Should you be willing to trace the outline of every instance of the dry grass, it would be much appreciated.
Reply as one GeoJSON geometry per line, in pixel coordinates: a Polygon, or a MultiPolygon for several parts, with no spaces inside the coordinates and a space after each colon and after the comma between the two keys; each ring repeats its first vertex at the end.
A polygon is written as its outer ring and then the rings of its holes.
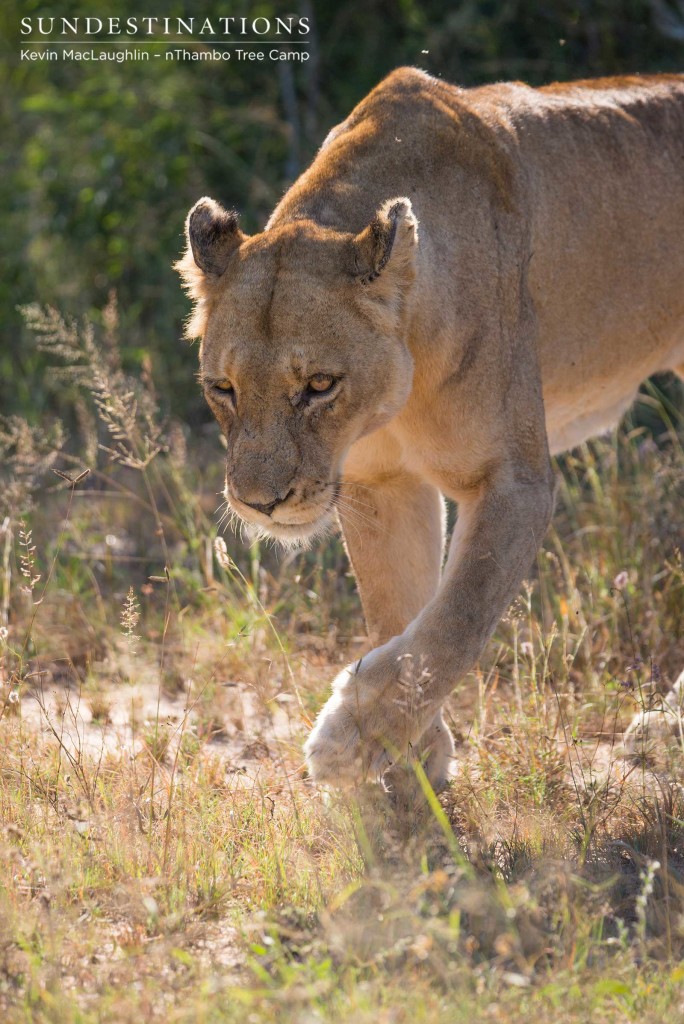
{"type": "Polygon", "coordinates": [[[104,452],[97,458],[89,436],[87,468],[60,436],[8,422],[0,433],[5,475],[0,502],[0,858],[0,1013],[7,1022],[270,1021],[552,1021],[662,1022],[684,1014],[684,744],[680,716],[660,714],[665,693],[684,666],[684,455],[673,424],[659,447],[627,423],[613,440],[592,444],[564,461],[558,511],[535,570],[476,671],[463,682],[449,704],[459,747],[453,782],[439,800],[415,780],[401,815],[375,789],[332,798],[316,790],[302,772],[301,741],[339,663],[359,652],[364,627],[339,545],[297,556],[215,539],[214,504],[219,459],[184,461],[180,428],[158,423],[149,384],[126,381],[111,352],[116,317],[109,311],[108,365],[89,332],[80,350],[79,331],[32,311],[34,326],[79,365],[78,386],[89,381],[81,366],[114,367],[93,384],[104,452]],[[625,728],[640,709],[652,734],[624,739],[625,728]]]}

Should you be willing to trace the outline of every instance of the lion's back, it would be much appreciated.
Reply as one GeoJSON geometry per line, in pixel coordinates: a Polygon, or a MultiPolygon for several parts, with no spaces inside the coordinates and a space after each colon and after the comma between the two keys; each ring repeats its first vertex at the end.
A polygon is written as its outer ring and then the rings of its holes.
{"type": "Polygon", "coordinates": [[[348,160],[375,151],[387,193],[415,195],[424,246],[432,247],[432,273],[464,281],[457,294],[473,288],[468,265],[487,266],[496,274],[496,252],[484,252],[479,261],[465,258],[476,239],[487,237],[495,247],[508,231],[527,235],[527,284],[536,314],[543,384],[551,431],[563,436],[557,447],[565,447],[564,424],[577,419],[579,409],[590,426],[605,406],[612,416],[627,403],[640,380],[654,372],[682,363],[684,350],[684,75],[631,76],[554,84],[536,89],[516,81],[462,90],[410,68],[397,70],[372,91],[340,128],[331,148],[346,150],[348,160]],[[497,225],[495,232],[478,231],[488,218],[497,225]]]}

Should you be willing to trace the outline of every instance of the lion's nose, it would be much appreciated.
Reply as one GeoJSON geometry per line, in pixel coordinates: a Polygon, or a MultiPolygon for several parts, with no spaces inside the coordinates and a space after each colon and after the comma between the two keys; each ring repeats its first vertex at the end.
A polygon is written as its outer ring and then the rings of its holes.
{"type": "Polygon", "coordinates": [[[290,488],[283,498],[278,498],[268,503],[257,502],[250,497],[243,496],[235,492],[235,496],[245,505],[267,516],[271,516],[276,507],[287,501],[294,492],[294,488],[290,488]]]}

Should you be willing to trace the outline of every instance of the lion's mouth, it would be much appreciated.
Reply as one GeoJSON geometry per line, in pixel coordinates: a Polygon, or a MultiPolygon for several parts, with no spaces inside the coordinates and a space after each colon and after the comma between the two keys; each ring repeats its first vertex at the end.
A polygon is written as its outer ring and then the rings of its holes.
{"type": "Polygon", "coordinates": [[[254,531],[257,536],[268,536],[289,544],[307,544],[327,533],[333,521],[334,504],[330,504],[329,508],[320,512],[311,518],[294,523],[289,523],[270,517],[260,516],[258,523],[255,518],[242,517],[247,525],[248,530],[254,531]]]}
{"type": "Polygon", "coordinates": [[[226,488],[225,497],[229,506],[249,529],[254,530],[257,534],[266,535],[291,543],[306,542],[327,532],[331,524],[339,495],[340,484],[336,482],[327,487],[328,492],[324,500],[289,508],[285,505],[276,509],[270,515],[258,511],[240,501],[226,488]]]}

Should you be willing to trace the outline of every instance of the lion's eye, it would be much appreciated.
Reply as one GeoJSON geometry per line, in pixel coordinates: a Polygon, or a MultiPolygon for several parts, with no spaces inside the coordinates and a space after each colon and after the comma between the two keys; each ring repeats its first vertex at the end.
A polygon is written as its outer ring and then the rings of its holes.
{"type": "Polygon", "coordinates": [[[234,399],[235,394],[234,389],[230,381],[226,379],[222,379],[211,383],[211,390],[218,394],[234,399]]]}
{"type": "Polygon", "coordinates": [[[334,376],[323,374],[317,374],[309,380],[307,387],[307,392],[321,395],[331,391],[336,382],[334,376]]]}

